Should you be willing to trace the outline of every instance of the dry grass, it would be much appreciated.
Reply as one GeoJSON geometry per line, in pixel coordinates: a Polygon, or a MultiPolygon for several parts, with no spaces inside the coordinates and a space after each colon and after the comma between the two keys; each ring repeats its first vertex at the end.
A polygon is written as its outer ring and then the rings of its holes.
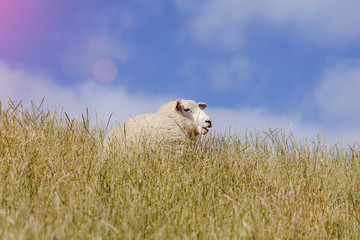
{"type": "Polygon", "coordinates": [[[33,106],[28,109],[10,102],[9,106],[1,111],[0,120],[0,239],[206,239],[239,239],[243,238],[266,239],[360,239],[360,175],[359,146],[327,146],[321,141],[297,141],[283,132],[270,130],[265,133],[251,131],[241,135],[218,136],[205,139],[202,144],[186,147],[181,155],[143,150],[113,151],[105,156],[102,147],[104,127],[91,127],[86,116],[79,123],[61,112],[46,110],[33,106]]]}

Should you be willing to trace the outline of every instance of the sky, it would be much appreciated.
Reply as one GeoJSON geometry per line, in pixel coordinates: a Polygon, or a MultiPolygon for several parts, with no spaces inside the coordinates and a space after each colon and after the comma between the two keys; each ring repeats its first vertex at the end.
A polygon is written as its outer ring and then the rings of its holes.
{"type": "Polygon", "coordinates": [[[356,0],[304,0],[300,1],[264,0],[253,1],[237,0],[109,0],[105,1],[95,0],[0,0],[0,99],[3,106],[7,104],[9,98],[28,104],[32,101],[39,104],[45,96],[44,107],[61,106],[72,117],[77,118],[88,109],[105,121],[112,114],[112,121],[116,124],[138,114],[154,112],[167,101],[179,99],[191,99],[209,104],[206,112],[213,118],[214,132],[221,133],[230,130],[243,132],[247,129],[283,129],[294,134],[295,138],[316,138],[319,133],[329,142],[335,143],[341,139],[345,144],[360,143],[360,28],[360,2],[356,0]]]}

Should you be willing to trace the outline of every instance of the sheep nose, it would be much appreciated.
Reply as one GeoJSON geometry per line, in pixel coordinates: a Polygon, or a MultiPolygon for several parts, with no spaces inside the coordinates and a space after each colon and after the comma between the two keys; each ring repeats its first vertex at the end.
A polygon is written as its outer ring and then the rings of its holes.
{"type": "Polygon", "coordinates": [[[212,127],[212,123],[211,120],[204,120],[206,121],[204,122],[209,124],[208,128],[211,128],[212,127]]]}

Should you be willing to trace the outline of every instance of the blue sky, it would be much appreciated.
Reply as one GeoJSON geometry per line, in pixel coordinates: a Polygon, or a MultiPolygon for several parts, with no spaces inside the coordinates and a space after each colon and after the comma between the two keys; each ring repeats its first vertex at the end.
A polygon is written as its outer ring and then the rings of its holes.
{"type": "Polygon", "coordinates": [[[75,117],[80,115],[86,107],[105,118],[114,112],[114,120],[121,122],[131,115],[155,111],[162,103],[179,98],[191,99],[208,103],[207,111],[213,119],[216,130],[222,132],[229,128],[240,130],[265,127],[290,129],[299,137],[315,137],[319,131],[331,141],[341,138],[347,143],[358,142],[360,134],[360,94],[360,17],[358,13],[360,2],[353,0],[346,1],[334,0],[273,1],[215,0],[124,0],[120,1],[80,0],[76,1],[18,0],[2,0],[0,6],[0,98],[4,106],[8,97],[26,102],[39,101],[43,96],[48,106],[61,106],[75,117]]]}

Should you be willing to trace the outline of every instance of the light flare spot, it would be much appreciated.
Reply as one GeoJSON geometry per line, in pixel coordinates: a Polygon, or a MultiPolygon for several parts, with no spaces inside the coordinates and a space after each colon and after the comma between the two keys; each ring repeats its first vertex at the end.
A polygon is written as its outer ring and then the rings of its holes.
{"type": "Polygon", "coordinates": [[[93,70],[93,74],[96,80],[103,83],[109,83],[113,81],[116,78],[117,74],[117,68],[114,62],[109,59],[99,59],[94,65],[93,70]]]}

